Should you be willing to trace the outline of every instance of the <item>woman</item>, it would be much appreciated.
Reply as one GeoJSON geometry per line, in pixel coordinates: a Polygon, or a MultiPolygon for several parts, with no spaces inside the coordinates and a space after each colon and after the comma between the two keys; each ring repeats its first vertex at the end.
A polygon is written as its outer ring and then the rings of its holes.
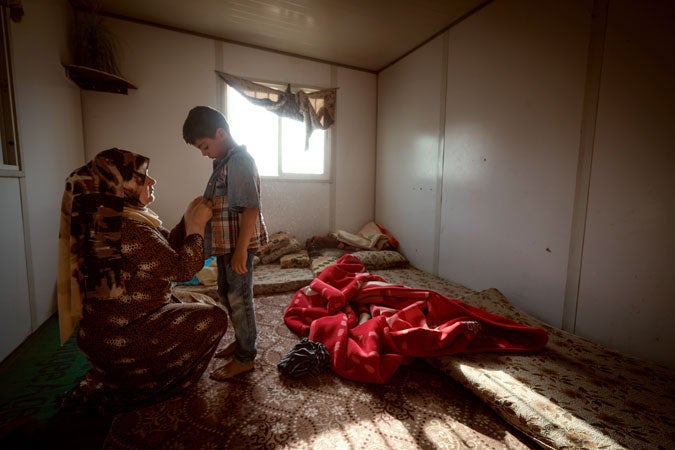
{"type": "Polygon", "coordinates": [[[199,197],[190,203],[180,223],[169,233],[154,212],[146,207],[154,200],[155,180],[147,174],[149,158],[123,150],[111,149],[100,153],[89,163],[75,171],[68,177],[62,203],[59,260],[58,300],[62,344],[66,341],[80,320],[76,343],[93,365],[77,386],[62,398],[62,407],[95,408],[104,413],[112,413],[170,397],[198,380],[206,368],[227,328],[227,312],[214,304],[179,302],[170,295],[171,282],[189,280],[204,265],[203,240],[204,228],[211,216],[211,203],[199,197]]]}

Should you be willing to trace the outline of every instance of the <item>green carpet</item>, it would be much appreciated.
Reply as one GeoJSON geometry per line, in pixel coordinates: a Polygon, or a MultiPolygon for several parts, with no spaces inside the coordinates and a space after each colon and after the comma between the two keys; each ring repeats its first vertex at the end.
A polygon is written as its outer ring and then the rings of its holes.
{"type": "Polygon", "coordinates": [[[47,448],[84,448],[93,449],[101,447],[111,420],[60,412],[57,406],[57,397],[76,385],[77,381],[92,366],[77,347],[74,336],[61,348],[59,341],[58,317],[54,315],[37,330],[16,350],[0,364],[0,448],[6,449],[47,448]]]}
{"type": "Polygon", "coordinates": [[[59,329],[57,316],[52,316],[13,353],[0,365],[0,385],[2,389],[0,396],[0,423],[10,421],[18,417],[27,416],[43,422],[54,416],[57,412],[56,397],[74,386],[79,378],[90,368],[90,364],[76,346],[74,335],[62,348],[59,343],[59,329]]]}

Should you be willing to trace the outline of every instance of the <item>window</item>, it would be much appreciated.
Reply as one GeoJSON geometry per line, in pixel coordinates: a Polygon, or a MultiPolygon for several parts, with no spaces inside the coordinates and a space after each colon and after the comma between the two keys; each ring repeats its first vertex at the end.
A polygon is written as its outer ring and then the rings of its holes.
{"type": "Polygon", "coordinates": [[[17,140],[12,84],[10,58],[10,51],[6,8],[2,7],[0,10],[1,41],[0,50],[0,140],[2,148],[2,160],[0,166],[0,170],[20,170],[17,140]]]}
{"type": "MultiPolygon", "coordinates": [[[[303,122],[279,116],[252,103],[230,86],[226,84],[225,97],[227,117],[231,132],[237,143],[246,145],[248,151],[255,160],[261,177],[272,177],[282,179],[301,179],[328,180],[329,130],[314,130],[309,141],[309,147],[305,147],[305,127],[303,122]]],[[[284,90],[286,86],[266,84],[276,89],[284,90]]],[[[311,90],[302,88],[306,93],[311,90]]]]}

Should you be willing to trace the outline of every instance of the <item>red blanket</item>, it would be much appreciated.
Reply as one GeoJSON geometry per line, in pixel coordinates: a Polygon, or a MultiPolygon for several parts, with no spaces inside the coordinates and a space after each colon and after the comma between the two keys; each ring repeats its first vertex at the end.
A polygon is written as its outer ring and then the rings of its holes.
{"type": "Polygon", "coordinates": [[[534,351],[544,347],[549,337],[543,329],[528,327],[444,296],[434,291],[387,284],[383,277],[365,272],[359,259],[348,254],[338,259],[334,265],[328,267],[306,287],[296,292],[284,314],[285,324],[295,333],[325,345],[331,357],[332,370],[345,378],[364,382],[385,383],[400,365],[415,357],[428,357],[461,353],[496,352],[521,352],[534,351]]]}

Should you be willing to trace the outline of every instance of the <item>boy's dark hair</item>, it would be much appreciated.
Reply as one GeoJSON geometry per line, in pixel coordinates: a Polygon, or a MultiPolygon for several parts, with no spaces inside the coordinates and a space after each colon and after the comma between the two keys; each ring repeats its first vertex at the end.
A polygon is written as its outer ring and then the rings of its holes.
{"type": "Polygon", "coordinates": [[[222,128],[230,135],[229,125],[221,112],[213,108],[206,106],[196,106],[189,111],[188,115],[183,124],[183,138],[187,144],[194,144],[197,139],[204,138],[214,138],[218,128],[222,128]]]}

